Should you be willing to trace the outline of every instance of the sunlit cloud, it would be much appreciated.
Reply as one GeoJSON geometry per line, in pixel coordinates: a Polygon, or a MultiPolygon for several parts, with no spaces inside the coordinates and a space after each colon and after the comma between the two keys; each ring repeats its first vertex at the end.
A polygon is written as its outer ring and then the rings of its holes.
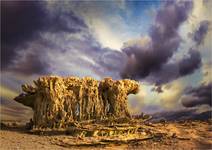
{"type": "Polygon", "coordinates": [[[181,106],[181,102],[180,104],[179,99],[184,89],[184,84],[179,81],[174,81],[174,82],[166,84],[163,89],[164,91],[162,93],[158,94],[158,96],[161,100],[161,106],[167,109],[174,109],[172,108],[176,109],[176,108],[181,106]]]}
{"type": "Polygon", "coordinates": [[[208,83],[212,82],[212,70],[211,65],[212,67],[212,62],[207,62],[209,63],[204,63],[203,67],[202,71],[203,69],[203,78],[202,82],[204,83],[208,83]]]}
{"type": "Polygon", "coordinates": [[[15,99],[13,98],[19,95],[19,93],[18,92],[8,88],[2,85],[0,86],[1,96],[1,97],[9,100],[15,99]]]}

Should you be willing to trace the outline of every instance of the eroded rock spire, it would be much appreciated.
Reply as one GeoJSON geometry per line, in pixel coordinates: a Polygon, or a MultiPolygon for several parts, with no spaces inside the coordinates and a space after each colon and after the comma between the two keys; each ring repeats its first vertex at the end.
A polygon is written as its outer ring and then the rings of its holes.
{"type": "Polygon", "coordinates": [[[130,117],[129,111],[127,105],[127,96],[130,94],[136,94],[139,89],[139,85],[137,81],[125,79],[123,80],[112,80],[112,78],[106,78],[102,81],[98,81],[90,77],[81,78],[75,77],[66,77],[66,78],[54,76],[47,76],[45,77],[41,77],[36,81],[34,81],[35,86],[27,85],[22,85],[22,89],[24,93],[15,98],[16,101],[21,103],[32,108],[34,112],[33,121],[35,127],[39,127],[44,128],[48,127],[51,128],[55,127],[59,128],[64,127],[70,123],[74,121],[78,121],[94,119],[102,119],[111,116],[119,118],[120,117],[130,117]]]}

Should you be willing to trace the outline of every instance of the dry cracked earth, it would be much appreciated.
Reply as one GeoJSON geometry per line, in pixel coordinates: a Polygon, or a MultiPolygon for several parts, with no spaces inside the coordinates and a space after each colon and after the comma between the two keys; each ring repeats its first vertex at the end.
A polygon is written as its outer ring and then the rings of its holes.
{"type": "MultiPolygon", "coordinates": [[[[212,135],[211,120],[207,121],[200,121],[162,122],[154,123],[148,122],[137,125],[139,132],[137,133],[129,133],[117,134],[102,136],[95,135],[91,136],[86,136],[82,134],[75,136],[67,135],[68,132],[61,131],[53,132],[45,132],[41,131],[37,132],[26,130],[24,126],[17,122],[16,123],[9,121],[1,123],[1,128],[0,132],[1,138],[1,145],[0,149],[4,150],[15,149],[27,150],[32,149],[97,149],[148,149],[146,150],[153,149],[151,150],[159,149],[164,150],[169,149],[190,150],[194,150],[198,149],[203,150],[212,149],[212,135]]],[[[130,127],[135,125],[130,124],[130,125],[125,124],[125,127],[130,127]]]]}

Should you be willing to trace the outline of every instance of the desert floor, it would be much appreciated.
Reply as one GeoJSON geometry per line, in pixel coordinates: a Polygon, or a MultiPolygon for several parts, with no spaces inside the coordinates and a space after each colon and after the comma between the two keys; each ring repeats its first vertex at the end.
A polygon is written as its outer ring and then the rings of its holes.
{"type": "Polygon", "coordinates": [[[106,144],[96,143],[95,142],[98,137],[74,137],[69,135],[61,134],[54,135],[36,134],[32,134],[27,130],[20,126],[18,126],[13,123],[12,125],[8,123],[1,126],[0,135],[1,137],[0,142],[1,144],[0,149],[6,150],[15,149],[23,149],[27,150],[42,149],[86,149],[144,149],[159,149],[163,150],[168,149],[192,150],[197,149],[204,150],[208,149],[212,149],[212,134],[211,121],[186,121],[182,122],[177,122],[155,123],[151,123],[144,126],[149,129],[145,131],[156,129],[157,131],[157,135],[153,137],[149,138],[145,138],[142,140],[128,140],[122,141],[118,141],[114,136],[112,139],[113,142],[110,142],[106,144]],[[73,143],[77,143],[74,146],[73,143]],[[84,144],[88,142],[90,144],[84,144]],[[162,135],[166,134],[166,136],[162,135]]]}

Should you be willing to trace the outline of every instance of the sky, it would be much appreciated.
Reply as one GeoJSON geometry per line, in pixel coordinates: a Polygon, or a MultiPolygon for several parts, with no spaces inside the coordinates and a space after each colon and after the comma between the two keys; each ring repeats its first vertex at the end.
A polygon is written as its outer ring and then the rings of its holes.
{"type": "Polygon", "coordinates": [[[142,112],[151,113],[170,111],[190,110],[198,112],[206,111],[211,109],[211,102],[212,72],[211,67],[212,63],[211,26],[211,13],[212,1],[208,0],[204,0],[192,1],[193,0],[181,1],[177,0],[173,1],[150,0],[130,1],[121,0],[115,1],[65,1],[1,1],[1,105],[2,111],[9,109],[9,115],[18,109],[27,111],[27,107],[24,107],[11,100],[21,93],[21,84],[27,83],[31,83],[39,77],[44,75],[77,76],[81,77],[90,76],[98,80],[110,76],[114,79],[123,79],[128,78],[136,80],[140,83],[140,92],[136,95],[129,95],[129,107],[132,114],[138,114],[142,112]]]}

